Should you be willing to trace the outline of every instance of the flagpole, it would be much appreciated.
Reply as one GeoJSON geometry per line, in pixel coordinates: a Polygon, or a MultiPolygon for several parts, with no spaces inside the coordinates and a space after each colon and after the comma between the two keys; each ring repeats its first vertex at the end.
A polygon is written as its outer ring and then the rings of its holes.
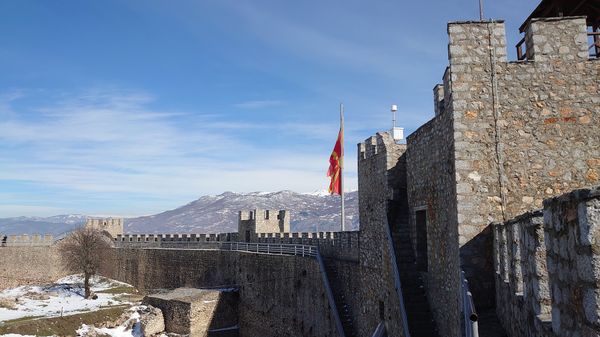
{"type": "Polygon", "coordinates": [[[344,162],[344,119],[343,115],[344,109],[343,103],[340,103],[340,125],[342,137],[341,138],[341,150],[340,173],[340,185],[341,207],[341,232],[345,231],[345,216],[344,193],[344,176],[343,172],[344,162]]]}

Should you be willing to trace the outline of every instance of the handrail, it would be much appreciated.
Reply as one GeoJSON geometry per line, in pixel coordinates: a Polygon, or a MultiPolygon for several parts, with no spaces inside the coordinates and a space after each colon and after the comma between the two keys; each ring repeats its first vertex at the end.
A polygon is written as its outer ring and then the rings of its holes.
{"type": "Polygon", "coordinates": [[[391,258],[392,259],[391,264],[394,277],[395,285],[395,289],[399,298],[401,315],[402,315],[402,326],[405,337],[410,337],[410,332],[408,326],[408,322],[405,309],[399,272],[392,237],[391,230],[389,224],[385,221],[386,232],[387,236],[387,240],[391,258]]]}
{"type": "Polygon", "coordinates": [[[305,245],[283,244],[270,244],[242,242],[184,242],[161,242],[159,246],[156,242],[121,242],[124,244],[116,244],[117,248],[135,248],[142,249],[146,248],[155,249],[187,249],[210,250],[218,250],[235,251],[277,255],[290,255],[306,257],[313,257],[317,260],[327,296],[338,333],[340,337],[345,337],[345,335],[339,314],[328,279],[323,261],[317,246],[305,245]]]}
{"type": "Polygon", "coordinates": [[[318,247],[309,245],[279,244],[250,243],[246,242],[188,242],[184,241],[178,242],[120,242],[116,241],[116,248],[135,248],[142,249],[146,248],[159,249],[187,249],[210,250],[214,250],[237,251],[276,255],[290,255],[306,257],[316,257],[318,253],[318,247]]]}
{"type": "Polygon", "coordinates": [[[478,318],[473,301],[472,293],[469,291],[468,282],[465,276],[465,272],[461,270],[461,288],[463,308],[462,307],[465,333],[465,337],[478,337],[478,318]]]}
{"type": "Polygon", "coordinates": [[[593,39],[593,43],[589,46],[588,50],[594,48],[594,51],[588,56],[591,58],[600,58],[600,32],[588,32],[588,37],[592,37],[593,39]]]}
{"type": "Polygon", "coordinates": [[[525,60],[527,57],[526,52],[523,52],[523,45],[525,42],[525,37],[523,37],[517,44],[516,46],[517,50],[517,59],[520,61],[525,60]]]}
{"type": "Polygon", "coordinates": [[[340,337],[345,337],[345,333],[343,329],[343,326],[341,322],[335,301],[326,272],[325,266],[322,258],[319,252],[317,251],[315,256],[318,262],[324,285],[330,306],[331,311],[336,325],[336,329],[340,337]]]}
{"type": "Polygon", "coordinates": [[[372,336],[373,337],[382,337],[386,336],[386,330],[384,321],[383,321],[379,323],[374,332],[372,336]]]}

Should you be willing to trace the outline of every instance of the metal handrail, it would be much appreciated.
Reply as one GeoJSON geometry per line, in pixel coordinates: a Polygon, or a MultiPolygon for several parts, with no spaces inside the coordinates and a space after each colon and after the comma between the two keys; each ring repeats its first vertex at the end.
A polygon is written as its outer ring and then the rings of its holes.
{"type": "Polygon", "coordinates": [[[334,319],[336,325],[336,329],[340,337],[345,337],[345,335],[337,307],[330,284],[328,278],[323,260],[320,254],[317,249],[316,258],[318,262],[323,282],[330,306],[331,313],[334,319]]]}
{"type": "Polygon", "coordinates": [[[472,294],[469,289],[468,282],[465,276],[465,272],[461,270],[461,288],[463,308],[462,307],[464,321],[465,337],[478,337],[478,316],[476,312],[473,300],[472,294]]]}
{"type": "Polygon", "coordinates": [[[317,246],[305,245],[283,244],[268,244],[260,243],[236,242],[160,242],[166,246],[157,246],[157,242],[125,242],[121,245],[117,244],[118,249],[132,248],[145,249],[175,249],[220,250],[246,252],[262,254],[279,255],[289,255],[307,257],[313,257],[317,260],[332,314],[339,337],[345,337],[345,335],[339,314],[326,272],[323,260],[320,254],[317,246]]]}
{"type": "Polygon", "coordinates": [[[146,248],[157,249],[187,249],[210,250],[216,250],[235,251],[257,253],[276,255],[290,255],[308,257],[316,257],[318,253],[318,247],[309,245],[279,244],[250,243],[246,242],[192,242],[181,241],[165,242],[120,242],[116,241],[116,248],[137,248],[142,249],[146,248]]]}
{"type": "Polygon", "coordinates": [[[527,57],[526,52],[523,52],[523,45],[525,42],[525,37],[518,42],[516,46],[517,52],[517,59],[520,61],[525,60],[527,57]]]}
{"type": "Polygon", "coordinates": [[[393,242],[390,225],[385,220],[385,231],[387,235],[387,240],[390,254],[392,261],[391,260],[392,269],[394,277],[395,285],[395,289],[399,298],[401,315],[402,315],[402,326],[405,337],[410,337],[410,332],[408,326],[408,322],[404,302],[399,272],[393,242]]]}
{"type": "Polygon", "coordinates": [[[383,321],[379,323],[374,332],[372,336],[373,337],[382,337],[386,336],[386,333],[385,322],[383,321]]]}
{"type": "Polygon", "coordinates": [[[589,55],[590,58],[599,58],[600,56],[600,32],[588,32],[588,37],[592,37],[593,39],[593,43],[589,46],[588,50],[590,50],[594,47],[594,51],[590,54],[589,55]]]}

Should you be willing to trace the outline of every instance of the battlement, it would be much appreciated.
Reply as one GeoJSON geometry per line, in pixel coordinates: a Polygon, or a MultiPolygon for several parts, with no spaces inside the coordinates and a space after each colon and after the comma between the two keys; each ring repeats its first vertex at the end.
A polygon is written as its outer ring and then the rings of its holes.
{"type": "Polygon", "coordinates": [[[351,261],[358,261],[360,236],[359,231],[346,231],[342,232],[314,232],[270,233],[258,233],[256,241],[260,243],[285,244],[289,244],[310,245],[319,247],[320,253],[325,257],[333,257],[351,261]]]}
{"type": "Polygon", "coordinates": [[[104,231],[110,234],[113,238],[124,233],[124,218],[88,218],[86,221],[85,227],[89,227],[98,229],[104,231]]]}
{"type": "Polygon", "coordinates": [[[387,132],[379,132],[375,135],[370,137],[365,140],[365,141],[358,144],[359,161],[369,159],[374,157],[378,155],[384,155],[388,152],[393,152],[395,147],[400,146],[400,145],[395,143],[391,134],[387,132]]]}
{"type": "Polygon", "coordinates": [[[218,233],[214,234],[131,234],[117,235],[114,239],[114,245],[119,248],[134,247],[159,248],[186,248],[192,245],[200,246],[207,243],[226,242],[234,242],[238,241],[238,233],[218,233]]]}
{"type": "MultiPolygon", "coordinates": [[[[589,51],[587,25],[585,16],[545,18],[535,18],[530,20],[524,31],[525,35],[523,39],[517,46],[519,60],[540,62],[563,61],[585,61],[590,58],[589,51]]],[[[506,34],[504,21],[500,20],[490,21],[470,21],[450,22],[448,26],[449,42],[448,51],[450,66],[459,66],[456,70],[460,71],[464,65],[481,64],[487,64],[491,61],[502,63],[507,63],[506,34]]]]}
{"type": "Polygon", "coordinates": [[[584,61],[589,59],[587,25],[585,16],[577,16],[573,17],[535,18],[530,21],[525,30],[525,36],[523,40],[526,47],[525,54],[521,48],[518,53],[524,56],[526,60],[540,62],[545,62],[558,60],[571,61],[584,61]]]}
{"type": "Polygon", "coordinates": [[[594,233],[600,228],[600,186],[592,189],[582,189],[544,201],[544,210],[525,213],[507,222],[494,224],[494,261],[496,276],[496,294],[499,317],[505,327],[515,336],[566,336],[577,330],[585,336],[585,331],[597,331],[597,318],[600,314],[600,291],[594,271],[600,269],[600,242],[596,241],[594,233]]]}
{"type": "Polygon", "coordinates": [[[277,233],[290,232],[290,212],[286,210],[268,210],[256,209],[248,211],[247,210],[239,212],[238,221],[238,232],[242,241],[251,241],[257,233],[277,233]]]}
{"type": "Polygon", "coordinates": [[[10,235],[6,236],[0,234],[0,247],[7,247],[30,246],[51,246],[55,242],[54,238],[51,234],[47,234],[43,235],[37,234],[30,235],[26,234],[20,235],[10,235]]]}

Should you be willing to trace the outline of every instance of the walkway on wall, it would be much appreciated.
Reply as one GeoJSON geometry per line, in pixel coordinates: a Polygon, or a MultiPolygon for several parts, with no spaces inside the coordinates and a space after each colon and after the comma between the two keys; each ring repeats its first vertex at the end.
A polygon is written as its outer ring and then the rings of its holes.
{"type": "Polygon", "coordinates": [[[325,258],[324,261],[326,271],[332,290],[334,298],[346,337],[357,337],[356,330],[354,325],[351,307],[342,291],[344,288],[336,264],[334,260],[325,258]]]}
{"type": "Polygon", "coordinates": [[[395,228],[392,232],[397,263],[400,275],[403,296],[405,304],[406,313],[411,337],[439,337],[438,333],[425,292],[424,283],[420,271],[418,271],[407,222],[404,217],[399,216],[395,228]]]}

